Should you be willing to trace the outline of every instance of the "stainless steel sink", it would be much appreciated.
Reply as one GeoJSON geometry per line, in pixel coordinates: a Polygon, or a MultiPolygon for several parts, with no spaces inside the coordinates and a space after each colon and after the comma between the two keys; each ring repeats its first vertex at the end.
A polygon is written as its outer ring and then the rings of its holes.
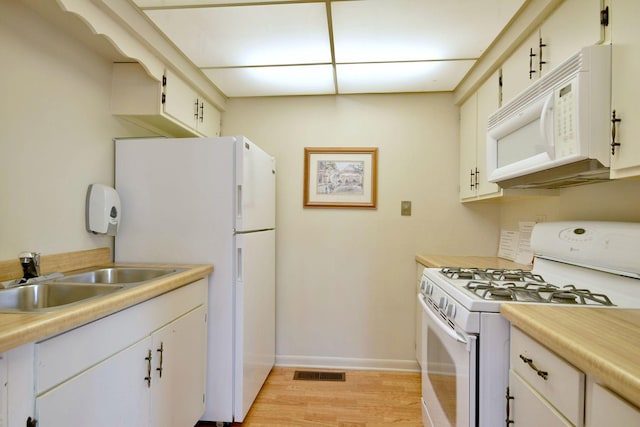
{"type": "Polygon", "coordinates": [[[109,267],[69,276],[55,280],[58,282],[101,284],[132,284],[157,279],[163,276],[177,272],[177,269],[146,267],[109,267]]]}
{"type": "Polygon", "coordinates": [[[12,312],[16,313],[25,312],[44,312],[58,309],[117,291],[138,286],[155,279],[168,275],[187,270],[183,268],[132,267],[115,266],[103,268],[53,279],[44,277],[35,278],[44,280],[4,289],[0,289],[0,312],[12,312]]]}
{"type": "Polygon", "coordinates": [[[0,311],[5,312],[32,312],[47,311],[83,301],[114,292],[123,288],[123,285],[68,284],[48,282],[26,285],[0,290],[0,311]]]}

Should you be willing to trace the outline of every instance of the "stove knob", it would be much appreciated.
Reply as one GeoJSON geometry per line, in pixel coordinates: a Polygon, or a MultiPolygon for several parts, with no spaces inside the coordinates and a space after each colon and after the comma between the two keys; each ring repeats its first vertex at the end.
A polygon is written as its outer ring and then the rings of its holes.
{"type": "Polygon", "coordinates": [[[426,291],[428,295],[432,295],[433,293],[433,284],[427,282],[426,289],[426,291]]]}
{"type": "Polygon", "coordinates": [[[446,309],[446,316],[449,318],[454,318],[454,317],[456,313],[456,306],[453,304],[449,304],[446,309]]]}
{"type": "Polygon", "coordinates": [[[443,310],[445,309],[447,305],[447,301],[445,297],[440,297],[438,305],[438,309],[439,307],[442,311],[443,310]]]}

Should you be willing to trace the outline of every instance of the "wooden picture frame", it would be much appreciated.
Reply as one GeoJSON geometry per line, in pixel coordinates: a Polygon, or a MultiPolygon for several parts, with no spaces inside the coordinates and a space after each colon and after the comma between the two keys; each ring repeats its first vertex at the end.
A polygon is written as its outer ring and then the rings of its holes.
{"type": "Polygon", "coordinates": [[[304,149],[304,189],[303,204],[305,208],[354,208],[377,209],[377,161],[378,147],[353,148],[333,147],[308,148],[304,149]]]}

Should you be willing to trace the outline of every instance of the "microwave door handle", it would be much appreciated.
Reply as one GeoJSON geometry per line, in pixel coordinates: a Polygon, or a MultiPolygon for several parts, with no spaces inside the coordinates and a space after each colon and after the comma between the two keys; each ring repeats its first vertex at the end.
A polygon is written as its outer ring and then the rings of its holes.
{"type": "Polygon", "coordinates": [[[438,328],[444,332],[453,339],[461,343],[467,344],[467,341],[453,330],[446,326],[432,311],[426,304],[424,295],[418,293],[419,300],[423,310],[425,312],[429,315],[431,319],[438,327],[438,328]]]}
{"type": "Polygon", "coordinates": [[[549,125],[553,126],[553,121],[548,121],[547,118],[549,114],[553,112],[553,105],[554,93],[551,93],[547,98],[544,103],[542,109],[540,117],[540,133],[542,137],[546,144],[546,152],[550,159],[554,159],[555,157],[554,141],[552,131],[553,133],[553,129],[551,129],[551,135],[548,128],[549,125]]]}

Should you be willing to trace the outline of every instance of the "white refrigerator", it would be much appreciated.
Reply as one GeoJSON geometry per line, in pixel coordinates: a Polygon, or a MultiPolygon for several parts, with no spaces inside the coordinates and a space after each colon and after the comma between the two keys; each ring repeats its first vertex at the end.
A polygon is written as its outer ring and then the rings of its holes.
{"type": "Polygon", "coordinates": [[[115,261],[120,262],[212,263],[215,269],[209,278],[208,352],[206,408],[202,420],[224,422],[242,422],[274,364],[275,356],[275,159],[244,137],[166,139],[116,139],[116,188],[121,199],[122,218],[115,242],[115,261]]]}

